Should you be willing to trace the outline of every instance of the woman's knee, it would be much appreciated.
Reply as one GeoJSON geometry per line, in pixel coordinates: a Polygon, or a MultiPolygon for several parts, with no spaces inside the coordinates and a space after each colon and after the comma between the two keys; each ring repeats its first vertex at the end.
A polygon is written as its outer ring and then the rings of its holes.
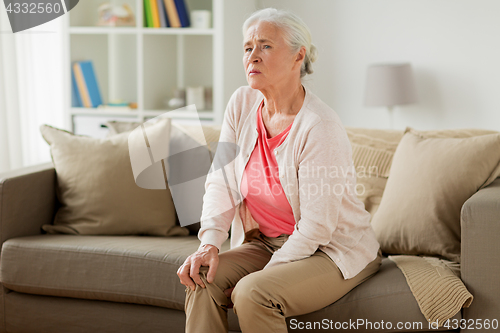
{"type": "Polygon", "coordinates": [[[281,304],[276,298],[274,294],[278,292],[277,288],[273,288],[272,284],[266,276],[261,271],[255,272],[248,275],[239,280],[234,289],[231,296],[231,299],[234,305],[235,313],[238,309],[245,312],[251,311],[252,309],[259,308],[263,306],[268,308],[273,307],[282,308],[281,304]]]}
{"type": "Polygon", "coordinates": [[[208,283],[207,278],[208,271],[208,267],[202,266],[199,270],[199,274],[200,278],[205,286],[203,289],[200,285],[196,285],[195,290],[192,290],[188,287],[186,287],[186,308],[193,306],[197,306],[194,304],[205,304],[205,302],[215,302],[217,305],[226,308],[229,304],[229,300],[224,292],[224,288],[225,287],[221,286],[220,279],[217,279],[217,275],[212,283],[208,283]]]}
{"type": "Polygon", "coordinates": [[[252,291],[252,283],[253,285],[252,279],[253,281],[252,276],[254,274],[250,274],[240,279],[236,284],[232,292],[231,297],[232,302],[236,305],[236,303],[243,303],[249,298],[252,291]]]}
{"type": "MultiPolygon", "coordinates": [[[[222,271],[223,270],[217,270],[214,279],[210,284],[222,290],[225,289],[225,277],[222,271]]],[[[199,274],[200,278],[205,285],[206,287],[209,283],[207,280],[208,270],[209,272],[209,267],[207,266],[201,266],[199,269],[199,274]]]]}

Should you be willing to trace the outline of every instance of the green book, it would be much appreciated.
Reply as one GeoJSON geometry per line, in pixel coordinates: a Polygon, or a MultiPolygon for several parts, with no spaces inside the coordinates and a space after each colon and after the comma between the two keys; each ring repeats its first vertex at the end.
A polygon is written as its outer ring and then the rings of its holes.
{"type": "Polygon", "coordinates": [[[153,22],[152,11],[151,9],[149,0],[144,0],[144,9],[146,20],[146,27],[154,27],[153,22]]]}

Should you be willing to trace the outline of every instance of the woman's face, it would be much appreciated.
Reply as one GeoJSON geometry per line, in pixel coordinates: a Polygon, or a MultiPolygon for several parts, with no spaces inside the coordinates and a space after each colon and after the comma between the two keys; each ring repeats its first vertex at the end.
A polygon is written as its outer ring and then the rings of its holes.
{"type": "Polygon", "coordinates": [[[290,48],[286,43],[281,30],[271,23],[263,21],[258,21],[249,27],[244,36],[244,52],[243,61],[248,83],[253,89],[266,90],[285,86],[300,78],[300,68],[304,57],[305,51],[304,47],[294,55],[291,51],[290,48]]]}

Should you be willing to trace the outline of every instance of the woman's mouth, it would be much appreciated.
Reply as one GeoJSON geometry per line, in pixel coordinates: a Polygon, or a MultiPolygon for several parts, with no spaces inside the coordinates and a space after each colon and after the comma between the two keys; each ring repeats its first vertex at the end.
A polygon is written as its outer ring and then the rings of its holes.
{"type": "Polygon", "coordinates": [[[250,76],[260,74],[261,72],[257,70],[251,70],[249,73],[250,76]]]}

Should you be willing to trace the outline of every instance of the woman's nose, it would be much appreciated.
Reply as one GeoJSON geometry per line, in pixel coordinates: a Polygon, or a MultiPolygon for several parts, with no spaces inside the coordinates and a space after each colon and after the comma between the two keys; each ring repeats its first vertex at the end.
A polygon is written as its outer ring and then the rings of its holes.
{"type": "Polygon", "coordinates": [[[255,48],[251,53],[249,59],[252,62],[259,62],[261,60],[259,54],[258,56],[258,52],[255,48]]]}

